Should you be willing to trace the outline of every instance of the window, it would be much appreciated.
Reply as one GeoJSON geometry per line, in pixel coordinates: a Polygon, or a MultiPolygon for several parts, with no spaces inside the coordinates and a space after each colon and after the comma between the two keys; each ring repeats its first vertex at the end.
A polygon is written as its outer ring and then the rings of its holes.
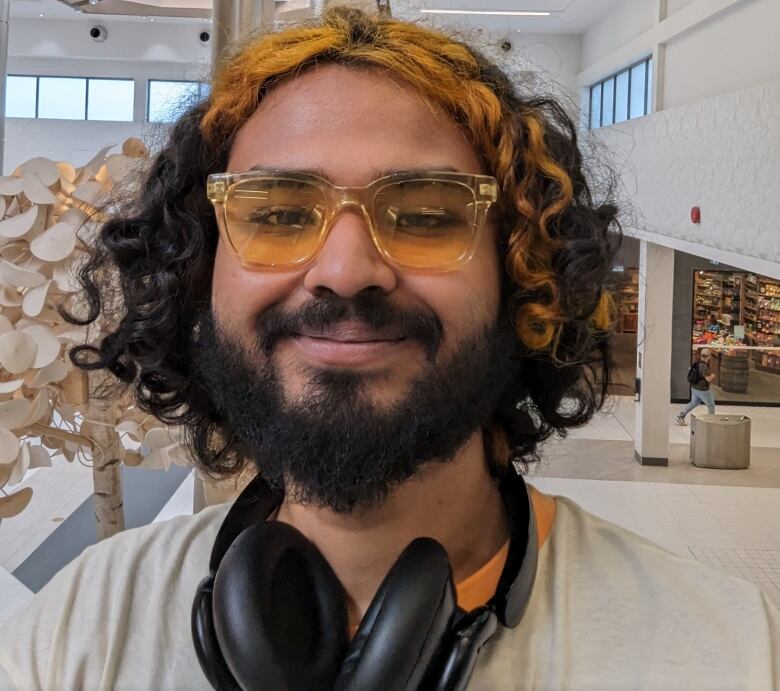
{"type": "Polygon", "coordinates": [[[134,80],[73,77],[30,76],[9,75],[7,79],[6,100],[6,117],[49,118],[57,119],[133,121],[134,80]]]}
{"type": "Polygon", "coordinates": [[[89,79],[89,85],[87,115],[87,120],[133,121],[134,80],[98,79],[89,79]]]}
{"type": "Polygon", "coordinates": [[[614,92],[615,80],[613,78],[604,82],[602,86],[602,114],[601,125],[604,126],[613,124],[614,120],[614,92]]]}
{"type": "Polygon", "coordinates": [[[85,119],[87,79],[79,78],[39,77],[37,118],[73,119],[85,119]]]}
{"type": "Polygon", "coordinates": [[[643,116],[650,112],[652,89],[652,58],[647,58],[601,81],[590,88],[589,123],[592,129],[643,116]]]}
{"type": "Polygon", "coordinates": [[[625,71],[616,76],[615,97],[615,106],[614,123],[622,122],[628,119],[629,95],[629,72],[625,71]]]}
{"type": "Polygon", "coordinates": [[[591,87],[590,126],[591,129],[599,127],[601,120],[601,108],[602,88],[602,84],[598,84],[591,87]]]}
{"type": "Polygon", "coordinates": [[[35,77],[8,76],[6,83],[6,117],[19,117],[34,118],[36,115],[36,103],[37,81],[35,77]]]}
{"type": "Polygon", "coordinates": [[[175,81],[149,80],[148,85],[147,114],[147,120],[151,122],[172,122],[178,119],[188,107],[204,99],[208,94],[208,85],[193,81],[175,81]]]}
{"type": "Polygon", "coordinates": [[[647,62],[642,62],[631,69],[630,74],[630,110],[628,116],[630,119],[640,117],[648,113],[646,96],[647,86],[647,79],[646,74],[647,66],[647,62]]]}

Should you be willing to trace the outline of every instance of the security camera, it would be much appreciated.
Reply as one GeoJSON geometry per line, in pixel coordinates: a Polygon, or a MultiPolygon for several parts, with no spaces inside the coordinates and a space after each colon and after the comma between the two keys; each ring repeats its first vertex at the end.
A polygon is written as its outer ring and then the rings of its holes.
{"type": "Polygon", "coordinates": [[[506,52],[510,52],[512,49],[512,43],[508,40],[503,40],[499,45],[501,51],[506,52]]]}
{"type": "Polygon", "coordinates": [[[106,40],[108,35],[107,29],[102,25],[94,25],[90,30],[90,35],[92,39],[96,42],[102,42],[106,40]]]}
{"type": "Polygon", "coordinates": [[[211,36],[209,31],[204,30],[199,33],[199,40],[203,45],[207,45],[210,41],[211,36]]]}

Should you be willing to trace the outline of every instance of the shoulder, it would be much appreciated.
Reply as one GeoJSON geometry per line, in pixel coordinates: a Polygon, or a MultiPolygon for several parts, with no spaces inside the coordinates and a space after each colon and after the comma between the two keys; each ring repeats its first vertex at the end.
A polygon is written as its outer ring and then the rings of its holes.
{"type": "MultiPolygon", "coordinates": [[[[177,659],[199,672],[189,641],[189,619],[192,600],[198,583],[207,573],[211,547],[229,505],[219,505],[196,514],[126,531],[87,549],[56,576],[0,629],[0,667],[23,688],[87,688],[96,680],[111,681],[108,687],[121,686],[136,675],[134,683],[143,686],[143,675],[131,661],[149,657],[149,668],[154,668],[153,660],[165,649],[171,668],[177,667],[177,659]]],[[[149,678],[150,689],[161,680],[149,678]]]]}
{"type": "MultiPolygon", "coordinates": [[[[710,599],[712,608],[705,607],[715,616],[724,611],[732,604],[747,607],[754,605],[762,609],[760,589],[754,584],[715,570],[693,559],[676,554],[622,527],[587,512],[569,499],[557,497],[558,509],[554,530],[553,551],[564,552],[577,563],[588,568],[582,574],[583,580],[592,576],[609,578],[610,587],[646,591],[652,587],[655,595],[654,607],[660,602],[679,606],[681,611],[710,599]],[[695,600],[688,599],[691,589],[698,594],[695,600]]],[[[650,599],[643,595],[640,602],[650,599]]]]}
{"type": "Polygon", "coordinates": [[[526,614],[516,630],[503,632],[497,651],[490,654],[494,682],[507,676],[511,664],[529,665],[530,686],[521,684],[505,688],[679,688],[681,681],[697,679],[696,689],[771,689],[780,677],[780,612],[755,585],[714,570],[699,562],[681,557],[623,528],[588,513],[572,501],[557,496],[556,518],[548,542],[542,547],[537,578],[526,614]]]}

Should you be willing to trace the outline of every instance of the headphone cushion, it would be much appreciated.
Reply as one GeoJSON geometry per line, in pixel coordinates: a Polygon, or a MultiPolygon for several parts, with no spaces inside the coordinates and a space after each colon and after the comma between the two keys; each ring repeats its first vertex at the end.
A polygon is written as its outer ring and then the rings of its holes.
{"type": "Polygon", "coordinates": [[[435,662],[440,659],[442,644],[453,621],[457,609],[455,592],[447,552],[438,542],[430,538],[417,538],[404,550],[381,584],[353,640],[334,687],[338,690],[388,689],[417,689],[435,662]]]}
{"type": "Polygon", "coordinates": [[[282,522],[260,522],[244,530],[225,553],[214,580],[213,604],[214,626],[222,654],[233,676],[244,690],[331,689],[348,646],[347,619],[344,590],[332,569],[313,544],[295,528],[282,522]]]}

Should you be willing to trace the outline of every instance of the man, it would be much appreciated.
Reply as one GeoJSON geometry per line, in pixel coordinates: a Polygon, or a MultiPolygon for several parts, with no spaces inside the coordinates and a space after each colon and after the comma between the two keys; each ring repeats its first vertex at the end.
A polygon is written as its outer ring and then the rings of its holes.
{"type": "Polygon", "coordinates": [[[715,374],[710,371],[711,352],[707,347],[700,350],[699,360],[692,365],[688,378],[691,388],[691,400],[678,414],[675,419],[678,425],[686,425],[686,415],[701,404],[707,405],[708,414],[715,414],[715,407],[714,396],[710,389],[710,384],[715,378],[715,374]]]}
{"type": "MultiPolygon", "coordinates": [[[[534,582],[518,625],[475,631],[486,638],[469,689],[770,689],[778,680],[778,613],[754,585],[707,570],[586,513],[569,501],[532,492],[532,513],[512,513],[522,498],[504,489],[516,466],[534,461],[541,440],[587,421],[601,402],[600,364],[606,361],[611,302],[601,288],[614,253],[614,207],[594,204],[581,168],[573,127],[555,103],[519,95],[502,74],[472,50],[434,31],[352,10],[336,10],[320,24],[255,39],[219,69],[208,101],[181,118],[135,205],[104,226],[98,255],[84,273],[95,317],[108,293],[106,269],[115,269],[122,288],[123,319],[97,349],[77,351],[76,361],[134,384],[138,402],[162,419],[185,425],[197,463],[222,476],[257,467],[264,498],[247,495],[271,520],[250,523],[236,540],[222,541],[228,506],[125,533],[85,552],[11,621],[0,637],[0,664],[6,685],[29,688],[208,689],[200,664],[217,675],[235,673],[232,663],[204,661],[203,648],[266,670],[244,683],[245,688],[307,688],[268,680],[279,671],[265,633],[272,627],[279,647],[308,627],[323,641],[359,628],[341,668],[349,688],[411,688],[405,685],[355,683],[366,650],[361,631],[377,613],[401,619],[417,600],[374,597],[390,568],[415,538],[432,538],[446,549],[460,608],[474,610],[472,623],[488,622],[519,534],[528,533],[521,572],[538,546],[538,565],[519,590],[534,582]],[[195,619],[196,656],[190,631],[191,601],[215,554],[220,557],[213,601],[199,600],[216,618],[219,580],[244,561],[247,588],[267,573],[250,565],[277,548],[253,551],[242,538],[283,527],[323,558],[300,601],[265,601],[270,619],[231,637],[219,633],[263,605],[264,595],[232,601],[233,610],[213,625],[195,619]],[[342,594],[343,632],[313,616],[325,580],[342,594]]],[[[287,650],[287,667],[312,667],[327,644],[287,650]]],[[[379,649],[405,664],[420,651],[397,655],[409,641],[391,627],[379,649]]],[[[283,590],[308,570],[309,556],[289,561],[272,587],[283,590]]],[[[422,568],[407,579],[411,589],[430,575],[422,568]]]]}

